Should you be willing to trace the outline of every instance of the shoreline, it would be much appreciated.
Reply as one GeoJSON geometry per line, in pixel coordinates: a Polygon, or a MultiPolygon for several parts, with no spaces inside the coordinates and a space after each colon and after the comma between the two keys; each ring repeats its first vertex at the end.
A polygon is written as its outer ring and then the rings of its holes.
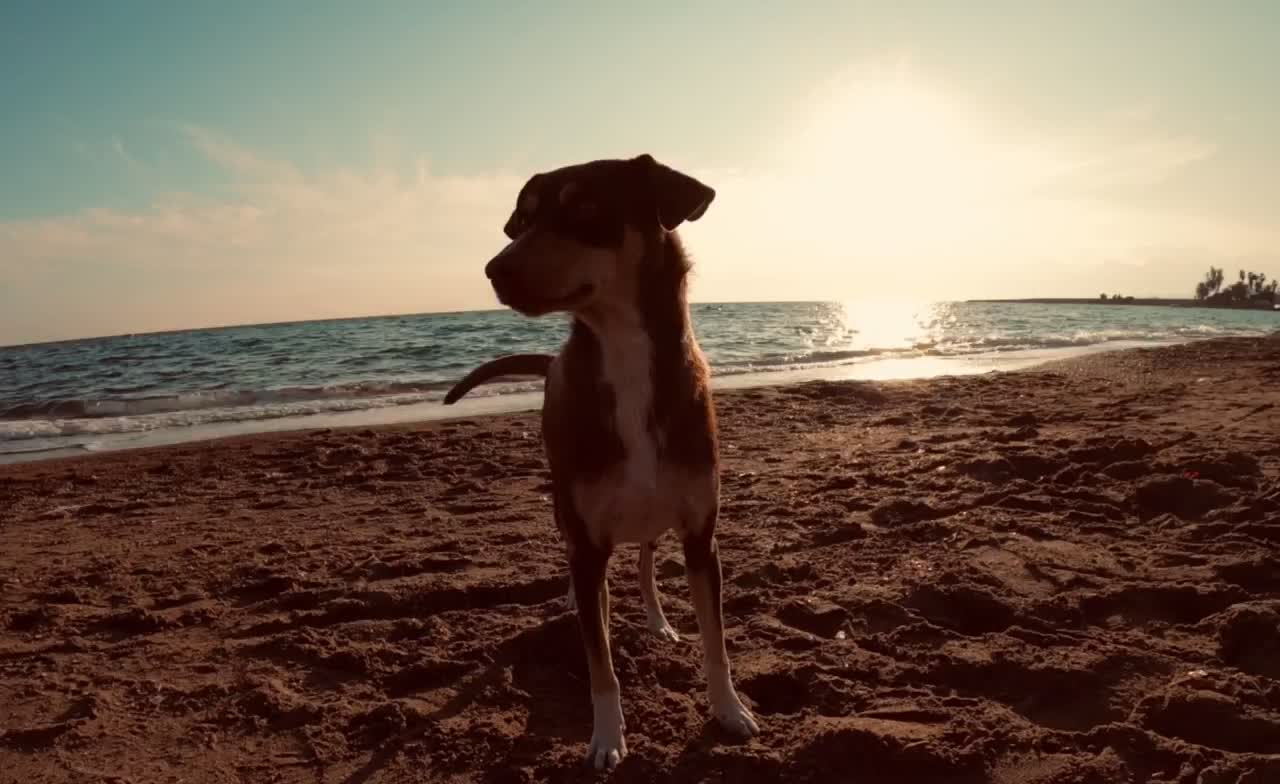
{"type": "MultiPolygon", "coordinates": [[[[709,720],[696,623],[676,539],[664,536],[656,553],[659,593],[680,642],[661,641],[647,630],[632,547],[620,547],[611,565],[611,636],[632,750],[613,782],[740,780],[770,782],[843,780],[854,765],[879,780],[1075,784],[1082,781],[1280,781],[1280,337],[1217,339],[1065,359],[1022,371],[904,381],[829,381],[731,390],[717,397],[722,449],[721,549],[726,630],[739,692],[761,721],[762,734],[746,743],[723,736],[709,720]]],[[[552,520],[536,413],[519,413],[448,421],[254,435],[0,467],[0,765],[16,780],[58,783],[84,780],[342,782],[595,781],[582,762],[592,714],[576,617],[564,609],[565,554],[552,520]]]]}
{"type": "MultiPolygon", "coordinates": [[[[165,427],[125,433],[81,433],[74,437],[85,438],[93,446],[53,444],[57,439],[69,439],[73,436],[31,438],[12,441],[14,452],[0,452],[0,465],[28,463],[91,454],[107,454],[125,450],[144,449],[263,433],[293,432],[326,428],[349,429],[482,417],[537,410],[541,404],[541,390],[503,394],[485,394],[483,388],[449,408],[436,401],[352,410],[165,427]],[[21,449],[27,440],[36,448],[21,449]]],[[[910,380],[1017,371],[1066,358],[1193,342],[1189,339],[1161,341],[1117,341],[1108,343],[951,357],[895,357],[782,371],[772,371],[712,376],[713,390],[718,393],[740,389],[765,388],[817,381],[879,381],[910,380]]]]}

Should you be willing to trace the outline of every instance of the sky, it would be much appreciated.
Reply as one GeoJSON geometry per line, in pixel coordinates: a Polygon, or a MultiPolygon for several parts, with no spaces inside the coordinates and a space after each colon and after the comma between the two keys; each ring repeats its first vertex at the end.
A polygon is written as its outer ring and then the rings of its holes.
{"type": "Polygon", "coordinates": [[[921,299],[1040,296],[1188,296],[1208,265],[1280,275],[1280,102],[1273,97],[1280,61],[1280,2],[1125,2],[728,2],[371,2],[55,3],[9,0],[0,20],[0,344],[217,325],[498,307],[481,268],[505,243],[501,228],[523,181],[534,172],[585,160],[647,153],[714,186],[718,197],[703,218],[680,229],[695,262],[694,301],[921,299]]]}

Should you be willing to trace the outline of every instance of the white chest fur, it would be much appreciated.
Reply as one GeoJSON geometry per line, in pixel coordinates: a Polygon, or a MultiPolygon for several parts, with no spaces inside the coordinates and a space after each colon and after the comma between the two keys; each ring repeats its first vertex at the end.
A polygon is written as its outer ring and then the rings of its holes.
{"type": "Polygon", "coordinates": [[[626,453],[623,469],[625,485],[634,492],[651,494],[656,490],[658,447],[655,434],[649,428],[653,404],[653,383],[652,379],[653,345],[647,333],[638,327],[627,327],[605,332],[600,337],[602,345],[602,369],[604,380],[613,391],[615,426],[626,453]]]}
{"type": "Polygon", "coordinates": [[[614,396],[613,423],[625,453],[623,461],[613,469],[590,481],[577,482],[573,490],[578,509],[596,541],[616,544],[652,541],[668,528],[681,526],[689,518],[692,504],[707,493],[691,492],[690,478],[686,471],[662,464],[659,459],[660,435],[649,427],[652,415],[654,390],[652,377],[653,345],[647,333],[637,325],[596,331],[602,349],[602,373],[614,396]]]}

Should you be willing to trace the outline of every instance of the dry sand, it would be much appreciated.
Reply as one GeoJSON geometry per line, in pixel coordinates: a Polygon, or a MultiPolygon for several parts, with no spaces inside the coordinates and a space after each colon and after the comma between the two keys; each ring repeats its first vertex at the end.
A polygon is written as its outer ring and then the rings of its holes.
{"type": "MultiPolygon", "coordinates": [[[[708,720],[694,621],[675,541],[660,545],[660,582],[669,618],[686,640],[669,644],[647,633],[635,577],[636,548],[624,548],[613,561],[613,642],[632,752],[612,781],[957,782],[1263,784],[1280,776],[1280,339],[1218,341],[1096,357],[1025,372],[906,383],[819,383],[721,394],[725,500],[721,532],[730,649],[739,687],[762,721],[762,735],[744,744],[723,736],[708,720]]],[[[15,782],[507,782],[592,780],[582,762],[591,716],[577,624],[561,605],[567,576],[552,522],[535,417],[526,415],[368,430],[275,435],[0,468],[0,780],[15,782]]]]}

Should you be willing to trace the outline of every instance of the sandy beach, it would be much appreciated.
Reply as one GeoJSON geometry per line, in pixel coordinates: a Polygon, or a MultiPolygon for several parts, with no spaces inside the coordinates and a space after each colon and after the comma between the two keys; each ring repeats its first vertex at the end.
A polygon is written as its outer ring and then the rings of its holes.
{"type": "MultiPolygon", "coordinates": [[[[762,734],[745,744],[724,736],[708,718],[693,614],[676,541],[661,542],[658,575],[668,616],[685,640],[666,643],[647,632],[635,577],[636,548],[623,548],[612,561],[612,638],[632,751],[611,781],[910,782],[1266,784],[1280,777],[1280,338],[1222,340],[1093,356],[1018,372],[907,382],[820,382],[718,393],[723,443],[722,551],[729,643],[739,689],[762,721],[762,734]]],[[[567,575],[550,511],[536,416],[525,414],[387,427],[274,434],[0,467],[0,782],[525,782],[594,780],[582,761],[591,715],[577,621],[562,607],[567,575]]]]}

